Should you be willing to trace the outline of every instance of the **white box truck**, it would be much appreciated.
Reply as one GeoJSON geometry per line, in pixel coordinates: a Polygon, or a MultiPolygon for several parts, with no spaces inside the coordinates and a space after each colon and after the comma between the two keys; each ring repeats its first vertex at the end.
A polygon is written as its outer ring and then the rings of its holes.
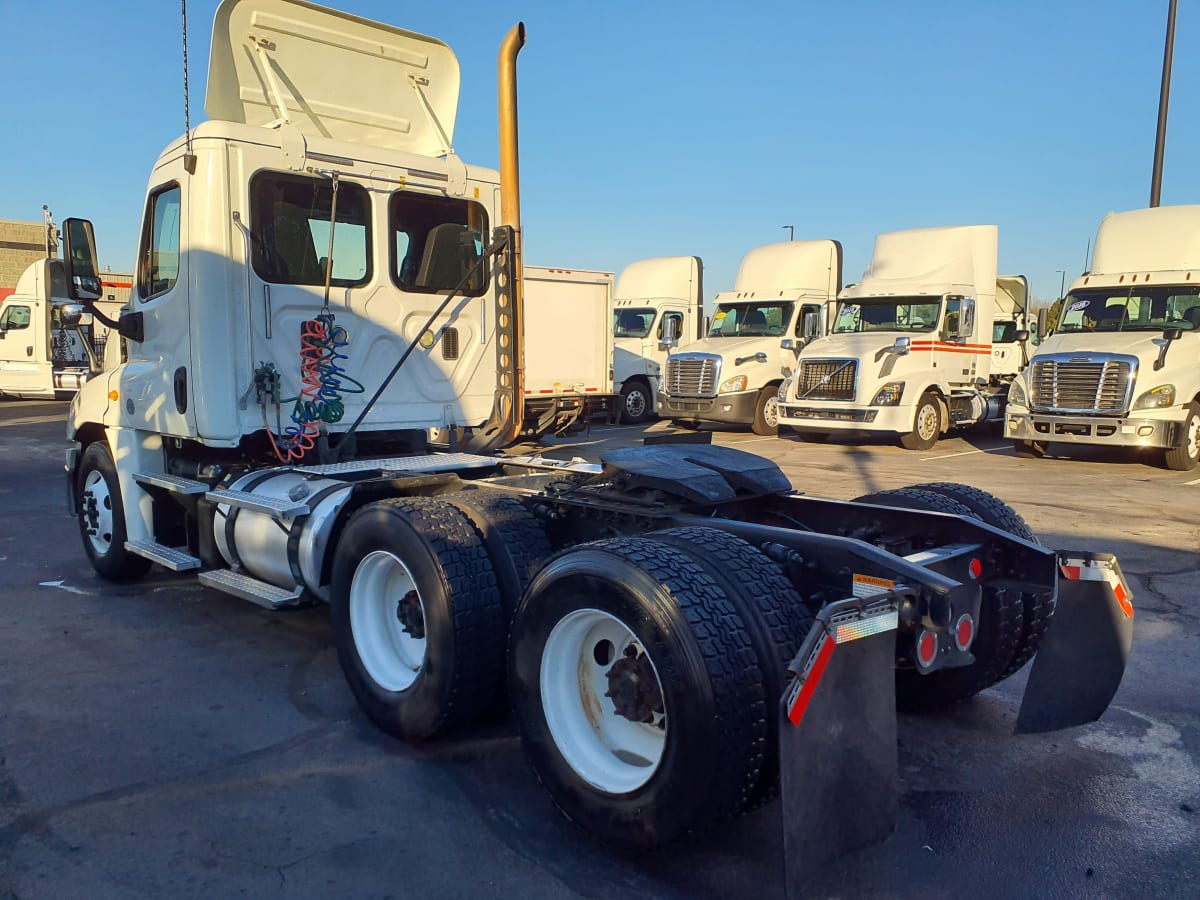
{"type": "Polygon", "coordinates": [[[703,330],[702,262],[697,256],[654,258],[636,261],[625,268],[617,281],[613,313],[613,362],[614,386],[620,397],[621,420],[631,424],[638,424],[657,414],[657,399],[663,368],[669,352],[669,345],[664,339],[668,334],[683,342],[699,339],[703,330]]]}
{"type": "MultiPolygon", "coordinates": [[[[991,370],[997,294],[1003,291],[1011,300],[1011,310],[1026,308],[1027,283],[1022,276],[997,277],[998,228],[992,224],[904,230],[877,235],[871,261],[860,282],[841,291],[832,333],[803,348],[794,373],[781,387],[779,421],[810,441],[823,440],[833,433],[866,432],[896,434],[907,449],[930,449],[947,429],[1000,420],[1010,378],[991,370]]],[[[999,321],[1012,314],[1007,308],[999,321]]]]}
{"type": "Polygon", "coordinates": [[[832,240],[807,240],[775,243],[752,249],[743,259],[732,291],[719,293],[707,336],[673,351],[666,362],[666,374],[659,395],[659,412],[679,424],[693,427],[702,421],[750,424],[755,434],[777,434],[777,395],[785,370],[794,366],[797,349],[826,331],[832,304],[840,289],[842,253],[840,244],[832,240]],[[781,338],[791,342],[781,347],[781,338]]]}
{"type": "Polygon", "coordinates": [[[1014,382],[1005,422],[1005,435],[1013,440],[1020,455],[1043,457],[1050,443],[1144,448],[1159,454],[1167,469],[1192,470],[1200,459],[1200,205],[1180,205],[1111,213],[1100,222],[1089,271],[1072,282],[1053,334],[1038,347],[1025,373],[1014,382]]]}
{"type": "Polygon", "coordinates": [[[607,409],[614,399],[613,378],[613,338],[611,328],[613,274],[602,272],[534,266],[524,267],[526,430],[534,435],[559,430],[602,407],[607,409]]]}

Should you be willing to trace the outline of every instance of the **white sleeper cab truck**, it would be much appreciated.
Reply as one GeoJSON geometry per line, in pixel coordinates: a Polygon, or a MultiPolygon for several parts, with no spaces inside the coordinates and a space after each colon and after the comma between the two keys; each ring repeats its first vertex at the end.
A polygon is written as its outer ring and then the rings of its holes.
{"type": "Polygon", "coordinates": [[[613,283],[612,273],[529,266],[523,269],[526,362],[525,385],[526,433],[534,435],[560,430],[603,406],[606,410],[614,397],[612,367],[613,341],[610,325],[613,283]]]}
{"type": "Polygon", "coordinates": [[[0,394],[20,398],[64,399],[71,396],[87,379],[102,368],[103,344],[96,339],[106,333],[92,315],[81,311],[68,296],[63,260],[50,257],[33,262],[21,276],[14,292],[0,303],[0,394]]]}
{"type": "Polygon", "coordinates": [[[1028,280],[1024,275],[1006,276],[997,276],[993,323],[990,375],[995,382],[1010,381],[1028,364],[1029,343],[1036,343],[1041,336],[1037,333],[1038,322],[1029,309],[1030,294],[1028,280]]]}
{"type": "Polygon", "coordinates": [[[893,433],[907,449],[930,449],[947,429],[1000,420],[1011,377],[991,372],[996,298],[1001,286],[1016,308],[1026,306],[1027,285],[1023,276],[996,277],[998,230],[993,224],[915,229],[879,234],[862,281],[841,291],[833,333],[804,347],[793,374],[780,389],[780,421],[808,441],[820,441],[835,433],[893,433]]]}
{"type": "Polygon", "coordinates": [[[646,259],[632,263],[623,270],[617,282],[613,311],[613,368],[615,385],[620,397],[622,421],[633,424],[641,423],[657,414],[657,397],[661,384],[662,372],[670,347],[668,338],[687,341],[699,339],[703,328],[702,262],[698,257],[683,256],[646,259]]]}
{"type": "MultiPolygon", "coordinates": [[[[133,296],[119,322],[128,361],[82,385],[69,417],[66,479],[85,552],[103,579],[134,581],[154,563],[269,609],[327,603],[340,667],[364,714],[386,733],[412,741],[469,729],[485,711],[510,701],[531,766],[567,817],[601,841],[638,849],[656,845],[782,794],[791,894],[827,858],[888,835],[897,803],[896,703],[931,708],[960,702],[1033,662],[1017,727],[1042,732],[1099,718],[1121,680],[1132,629],[1128,589],[1112,556],[1039,547],[1018,515],[995,498],[964,485],[932,484],[839,503],[796,494],[775,464],[732,448],[670,442],[607,451],[595,465],[503,454],[522,428],[526,365],[516,120],[516,59],[525,29],[514,27],[500,49],[500,173],[466,164],[451,150],[459,80],[457,57],[441,41],[294,0],[223,0],[216,13],[204,122],[166,148],[149,175],[133,296]],[[456,450],[429,445],[430,429],[461,429],[456,450]],[[1074,616],[1066,633],[1052,627],[1059,615],[1074,616]]],[[[84,219],[64,221],[68,290],[85,307],[101,294],[91,227],[84,219]]]]}
{"type": "Polygon", "coordinates": [[[1099,225],[1090,270],[1072,283],[1053,334],[1037,348],[1026,371],[1013,385],[1005,427],[1019,454],[1030,457],[1044,456],[1050,443],[1142,448],[1159,454],[1167,469],[1192,470],[1200,459],[1200,205],[1156,207],[1107,215],[1099,225]]]}
{"type": "Polygon", "coordinates": [[[831,239],[774,243],[756,248],[744,256],[732,291],[719,293],[707,336],[670,353],[659,398],[659,413],[679,424],[694,426],[701,421],[749,424],[757,435],[777,434],[777,392],[785,374],[795,363],[797,349],[826,331],[830,307],[841,285],[841,245],[831,239]],[[780,345],[782,339],[790,342],[786,348],[780,345]]]}

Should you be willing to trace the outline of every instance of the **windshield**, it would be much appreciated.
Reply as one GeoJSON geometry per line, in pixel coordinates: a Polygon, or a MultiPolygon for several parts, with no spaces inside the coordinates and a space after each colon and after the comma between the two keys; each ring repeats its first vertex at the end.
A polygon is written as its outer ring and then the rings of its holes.
{"type": "Polygon", "coordinates": [[[718,306],[708,333],[709,337],[779,336],[784,334],[791,320],[794,304],[790,302],[763,302],[723,303],[718,306]]]}
{"type": "Polygon", "coordinates": [[[1122,286],[1072,291],[1064,301],[1064,309],[1056,331],[1062,333],[1105,331],[1159,331],[1170,326],[1187,330],[1200,330],[1200,286],[1122,286]]]}
{"type": "Polygon", "coordinates": [[[627,308],[614,312],[614,337],[621,338],[643,338],[647,336],[655,320],[656,310],[652,308],[627,308]]]}
{"type": "Polygon", "coordinates": [[[891,297],[866,299],[858,302],[839,302],[833,333],[875,332],[926,332],[934,330],[937,324],[941,306],[941,298],[933,299],[926,297],[891,297]]]}

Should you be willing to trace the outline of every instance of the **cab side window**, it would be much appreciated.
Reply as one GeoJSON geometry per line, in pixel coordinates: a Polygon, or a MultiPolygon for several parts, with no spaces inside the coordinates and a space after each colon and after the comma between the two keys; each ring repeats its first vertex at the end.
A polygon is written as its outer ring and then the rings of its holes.
{"type": "Polygon", "coordinates": [[[684,340],[683,331],[683,315],[679,312],[667,312],[663,316],[659,323],[657,331],[657,338],[661,341],[665,332],[664,325],[669,320],[674,321],[674,327],[672,332],[678,340],[684,340]]]}
{"type": "Polygon", "coordinates": [[[7,331],[24,329],[29,327],[31,318],[31,307],[23,305],[13,305],[8,307],[0,318],[0,328],[7,331]]]}
{"type": "Polygon", "coordinates": [[[149,299],[170,290],[177,281],[180,267],[181,201],[181,191],[178,185],[172,184],[158,190],[150,196],[146,213],[144,218],[138,269],[138,294],[143,299],[149,299]]]}

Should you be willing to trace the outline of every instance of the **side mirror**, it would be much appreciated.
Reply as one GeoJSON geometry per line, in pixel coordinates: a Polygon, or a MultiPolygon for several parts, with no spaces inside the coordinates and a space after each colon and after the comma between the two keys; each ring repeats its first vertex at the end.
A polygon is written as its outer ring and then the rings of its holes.
{"type": "Polygon", "coordinates": [[[1017,342],[1024,343],[1030,339],[1030,331],[1026,329],[1020,329],[1015,332],[1015,338],[1017,342]]]}
{"type": "Polygon", "coordinates": [[[660,349],[668,351],[678,344],[678,335],[676,331],[678,321],[674,316],[669,316],[664,319],[662,323],[662,337],[660,341],[660,349]]]}
{"type": "Polygon", "coordinates": [[[893,345],[885,349],[885,352],[899,356],[907,355],[910,353],[912,341],[911,337],[905,336],[898,336],[893,345]]]}
{"type": "Polygon", "coordinates": [[[806,341],[811,340],[820,336],[820,313],[815,309],[806,309],[802,312],[801,331],[803,337],[806,341]]]}
{"type": "Polygon", "coordinates": [[[74,300],[87,305],[99,299],[102,295],[102,286],[98,271],[93,227],[90,221],[81,219],[69,218],[63,222],[63,236],[68,295],[74,300]]]}
{"type": "Polygon", "coordinates": [[[780,342],[781,349],[786,350],[798,350],[802,348],[804,342],[791,338],[783,338],[780,342]]]}
{"type": "Polygon", "coordinates": [[[78,328],[81,323],[86,312],[85,307],[81,304],[68,304],[61,307],[59,312],[61,321],[64,328],[78,328]]]}

